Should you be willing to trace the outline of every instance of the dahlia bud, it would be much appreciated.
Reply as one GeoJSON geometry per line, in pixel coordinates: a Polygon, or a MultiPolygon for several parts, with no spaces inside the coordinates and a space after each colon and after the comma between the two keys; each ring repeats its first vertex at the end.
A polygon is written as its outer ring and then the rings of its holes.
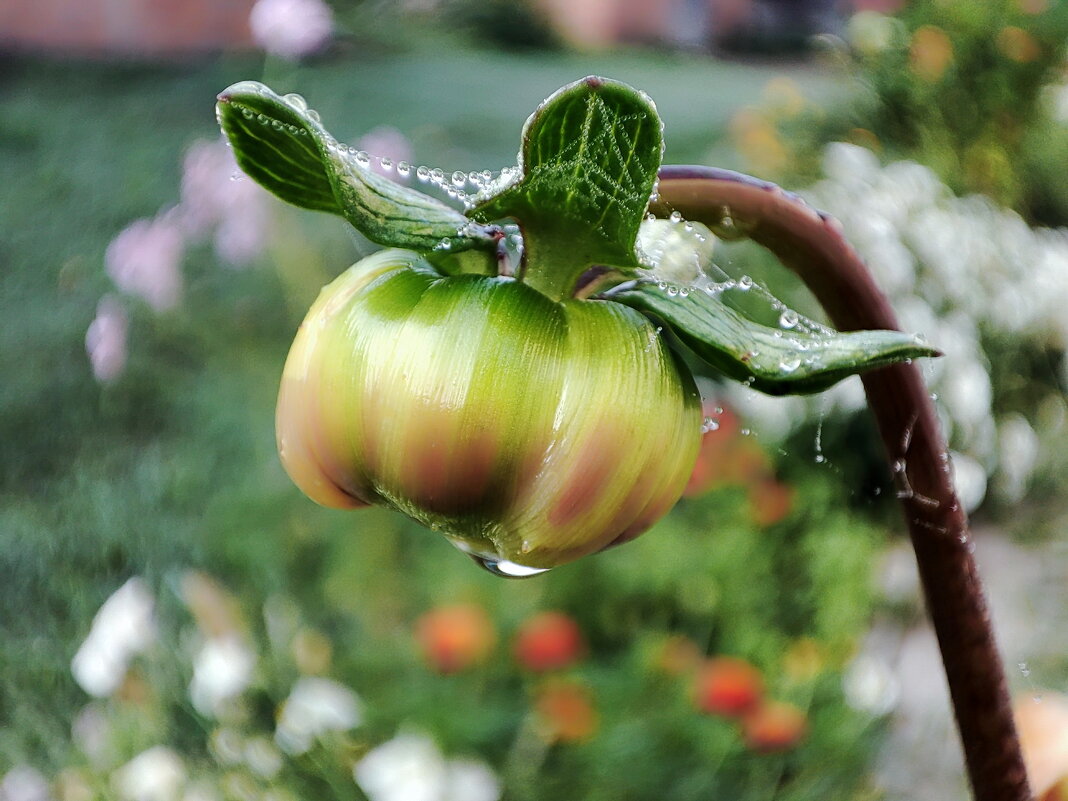
{"type": "Polygon", "coordinates": [[[678,500],[693,468],[700,440],[701,403],[691,375],[680,366],[651,323],[632,309],[609,301],[553,300],[515,280],[473,274],[445,275],[414,252],[391,249],[366,258],[325,288],[299,330],[284,370],[277,414],[278,446],[287,472],[308,496],[325,505],[348,508],[378,503],[390,506],[450,538],[459,548],[489,563],[505,561],[532,568],[550,568],[642,533],[678,500]]]}

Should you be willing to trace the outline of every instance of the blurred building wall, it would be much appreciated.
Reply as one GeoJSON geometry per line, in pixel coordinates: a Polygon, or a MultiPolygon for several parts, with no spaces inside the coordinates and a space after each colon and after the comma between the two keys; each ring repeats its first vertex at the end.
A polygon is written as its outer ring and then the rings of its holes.
{"type": "Polygon", "coordinates": [[[251,43],[247,19],[254,0],[0,0],[0,48],[90,54],[170,55],[245,46],[251,43]]]}

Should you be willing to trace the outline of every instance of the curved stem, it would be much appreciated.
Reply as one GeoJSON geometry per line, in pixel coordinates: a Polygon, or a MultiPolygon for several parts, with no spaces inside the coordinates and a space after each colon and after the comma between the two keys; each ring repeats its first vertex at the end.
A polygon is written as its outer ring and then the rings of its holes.
{"type": "MultiPolygon", "coordinates": [[[[976,801],[1028,801],[1032,798],[1019,745],[1001,660],[997,649],[982,588],[972,554],[973,547],[966,517],[953,488],[946,448],[927,389],[916,365],[900,364],[871,371],[862,377],[869,403],[876,418],[894,476],[915,552],[928,610],[938,639],[971,783],[976,801]]],[[[728,226],[769,249],[807,284],[839,330],[898,329],[897,317],[859,256],[844,239],[838,223],[777,186],[722,169],[670,165],[660,170],[659,200],[651,210],[664,215],[676,210],[687,218],[721,229],[728,226]]]]}

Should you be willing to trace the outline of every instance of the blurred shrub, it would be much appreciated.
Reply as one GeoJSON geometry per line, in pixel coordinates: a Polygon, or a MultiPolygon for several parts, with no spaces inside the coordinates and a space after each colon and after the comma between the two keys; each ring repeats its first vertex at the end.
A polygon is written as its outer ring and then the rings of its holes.
{"type": "Polygon", "coordinates": [[[453,29],[463,31],[484,46],[489,45],[506,50],[556,49],[562,44],[546,17],[530,0],[445,0],[441,9],[441,24],[446,24],[453,29]]]}

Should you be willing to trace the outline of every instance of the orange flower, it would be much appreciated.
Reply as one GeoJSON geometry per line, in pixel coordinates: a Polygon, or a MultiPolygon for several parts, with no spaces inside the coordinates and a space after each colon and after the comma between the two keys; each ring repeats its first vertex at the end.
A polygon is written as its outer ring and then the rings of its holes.
{"type": "Polygon", "coordinates": [[[485,660],[495,644],[496,636],[491,621],[483,608],[473,603],[439,607],[422,615],[417,623],[415,636],[427,663],[440,673],[451,673],[464,670],[485,660]]]}
{"type": "Polygon", "coordinates": [[[1032,789],[1039,801],[1068,801],[1068,696],[1046,692],[1038,700],[1031,696],[1022,697],[1013,705],[1019,737],[1032,789]]]}
{"type": "Polygon", "coordinates": [[[764,687],[760,671],[746,660],[733,657],[717,657],[708,660],[698,669],[694,688],[695,702],[700,711],[730,717],[740,717],[758,705],[762,698],[764,687]]]}
{"type": "Polygon", "coordinates": [[[535,713],[537,718],[539,732],[548,742],[578,742],[589,739],[595,733],[598,723],[598,718],[589,690],[584,686],[575,682],[558,680],[546,683],[538,690],[535,705],[535,713]]]}
{"type": "Polygon", "coordinates": [[[933,83],[940,80],[953,59],[953,45],[948,35],[939,26],[925,25],[917,29],[913,34],[909,52],[911,68],[920,79],[933,83]]]}
{"type": "Polygon", "coordinates": [[[768,478],[749,485],[748,494],[751,517],[758,526],[769,526],[785,518],[789,513],[793,505],[794,493],[793,488],[774,479],[768,478]]]}
{"type": "Polygon", "coordinates": [[[523,623],[517,632],[514,644],[514,654],[520,665],[529,670],[537,672],[566,668],[579,659],[585,648],[581,632],[576,622],[564,613],[549,611],[536,614],[523,623]]]}
{"type": "Polygon", "coordinates": [[[997,35],[996,42],[999,52],[1007,58],[1018,63],[1028,63],[1034,61],[1040,56],[1042,51],[1041,46],[1031,34],[1021,28],[1014,26],[1006,26],[997,35]]]}
{"type": "Polygon", "coordinates": [[[806,717],[800,709],[789,703],[768,700],[746,714],[742,721],[743,735],[748,746],[754,751],[765,753],[787,750],[797,745],[804,736],[807,728],[806,717]]]}

